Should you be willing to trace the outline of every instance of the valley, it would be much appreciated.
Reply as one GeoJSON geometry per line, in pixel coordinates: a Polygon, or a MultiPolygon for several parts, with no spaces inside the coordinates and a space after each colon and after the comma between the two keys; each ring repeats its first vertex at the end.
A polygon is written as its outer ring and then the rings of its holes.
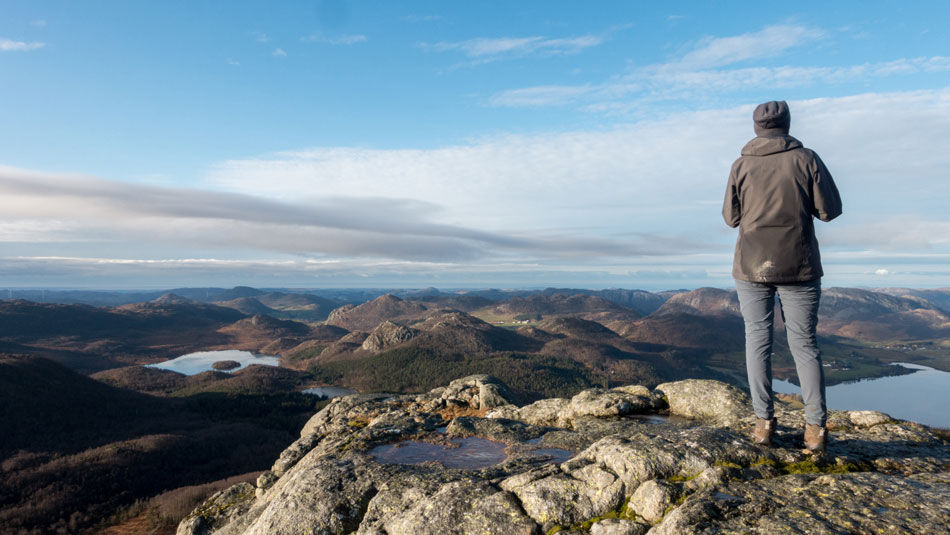
{"type": "MultiPolygon", "coordinates": [[[[240,287],[181,289],[163,292],[11,292],[0,303],[0,390],[5,435],[0,443],[1,494],[4,504],[0,533],[68,533],[101,529],[152,515],[156,534],[181,520],[155,511],[187,511],[195,504],[166,507],[171,495],[186,501],[187,489],[263,471],[325,400],[300,392],[327,384],[365,392],[420,393],[473,374],[491,374],[505,383],[522,403],[555,397],[569,397],[586,388],[640,384],[650,386],[686,378],[716,379],[744,387],[743,325],[735,292],[712,288],[670,291],[553,289],[537,290],[317,290],[310,292],[240,287]],[[277,357],[277,366],[251,365],[230,372],[225,365],[191,375],[145,366],[195,352],[238,350],[277,357]]],[[[909,372],[891,363],[906,362],[950,371],[950,290],[825,288],[818,325],[828,384],[909,372]]],[[[781,331],[776,334],[775,377],[794,379],[794,367],[781,331]]]]}

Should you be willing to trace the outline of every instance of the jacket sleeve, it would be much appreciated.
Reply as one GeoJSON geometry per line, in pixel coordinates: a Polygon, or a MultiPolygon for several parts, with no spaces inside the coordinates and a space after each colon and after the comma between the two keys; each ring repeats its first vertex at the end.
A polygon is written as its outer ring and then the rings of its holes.
{"type": "Polygon", "coordinates": [[[734,228],[739,225],[741,217],[741,208],[738,191],[737,192],[736,163],[732,167],[729,177],[725,194],[722,211],[723,218],[727,225],[734,228]]]}
{"type": "Polygon", "coordinates": [[[811,192],[813,208],[812,216],[813,215],[822,221],[830,221],[842,214],[842,204],[838,190],[830,173],[818,155],[814,153],[814,160],[811,192]]]}

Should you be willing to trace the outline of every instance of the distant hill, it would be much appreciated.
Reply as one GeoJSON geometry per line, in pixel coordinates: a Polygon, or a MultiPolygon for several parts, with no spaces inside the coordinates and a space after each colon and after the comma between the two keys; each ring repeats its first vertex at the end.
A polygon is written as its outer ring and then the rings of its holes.
{"type": "Polygon", "coordinates": [[[623,307],[600,297],[581,294],[570,295],[562,294],[537,294],[524,297],[515,296],[506,301],[497,304],[491,307],[491,313],[500,316],[514,317],[528,315],[545,316],[573,316],[604,321],[621,320],[633,320],[641,317],[638,313],[631,309],[623,307]]]}
{"type": "Polygon", "coordinates": [[[242,297],[230,300],[214,302],[218,306],[234,309],[246,315],[267,315],[276,317],[276,310],[269,307],[260,302],[257,298],[251,297],[242,297]]]}
{"type": "Polygon", "coordinates": [[[265,293],[263,290],[245,286],[238,286],[228,290],[226,290],[215,296],[215,301],[225,301],[240,298],[257,297],[265,293]]]}
{"type": "Polygon", "coordinates": [[[314,322],[326,320],[331,312],[342,304],[340,301],[328,299],[308,294],[269,292],[256,297],[260,302],[274,310],[273,316],[284,319],[291,319],[314,322]]]}
{"type": "Polygon", "coordinates": [[[672,296],[654,312],[654,315],[683,314],[693,314],[702,316],[721,315],[741,316],[737,295],[735,291],[730,291],[706,287],[686,292],[678,293],[672,296]]]}
{"type": "Polygon", "coordinates": [[[283,320],[264,315],[255,315],[250,317],[241,319],[227,326],[220,328],[217,332],[228,336],[227,348],[244,350],[266,354],[280,354],[314,337],[315,333],[311,327],[304,323],[290,320],[283,320]]]}
{"type": "Polygon", "coordinates": [[[420,303],[401,299],[391,294],[385,294],[373,300],[358,306],[346,305],[337,309],[332,312],[326,322],[327,324],[342,327],[352,331],[370,331],[385,320],[411,320],[421,318],[429,308],[420,303]]]}
{"type": "Polygon", "coordinates": [[[169,370],[159,368],[137,365],[110,369],[94,373],[90,377],[95,380],[113,387],[144,393],[155,394],[167,394],[184,388],[187,384],[188,377],[183,374],[169,370]]]}
{"type": "Polygon", "coordinates": [[[232,308],[248,315],[266,315],[277,318],[316,322],[326,320],[332,310],[340,306],[339,302],[304,294],[287,294],[276,292],[262,292],[253,297],[241,297],[227,301],[216,301],[215,304],[223,307],[232,308]]]}
{"type": "Polygon", "coordinates": [[[83,304],[97,307],[116,306],[129,303],[149,301],[158,297],[167,291],[116,291],[94,290],[57,290],[9,289],[0,293],[0,298],[29,300],[38,303],[61,304],[83,304]]]}
{"type": "Polygon", "coordinates": [[[230,338],[216,330],[243,317],[239,311],[196,302],[173,295],[166,295],[150,302],[126,305],[114,308],[97,308],[85,305],[44,304],[21,300],[0,300],[0,348],[6,343],[6,351],[39,355],[50,358],[76,369],[90,372],[113,367],[122,362],[127,364],[152,361],[158,356],[175,356],[196,350],[226,344],[230,338]]]}
{"type": "Polygon", "coordinates": [[[744,346],[744,324],[741,317],[722,314],[704,315],[668,312],[663,314],[656,313],[630,324],[616,327],[620,335],[633,342],[662,345],[672,347],[704,348],[713,351],[730,351],[741,350],[744,346]]]}
{"type": "Polygon", "coordinates": [[[607,343],[612,343],[623,340],[617,334],[600,323],[579,318],[573,317],[560,317],[546,319],[538,324],[537,328],[548,333],[576,338],[580,340],[584,340],[607,343]]]}
{"type": "Polygon", "coordinates": [[[220,331],[242,336],[266,338],[285,337],[309,337],[313,331],[307,324],[290,320],[283,320],[265,315],[256,315],[240,319],[234,323],[220,329],[220,331]]]}
{"type": "Polygon", "coordinates": [[[939,308],[945,313],[950,314],[950,286],[945,288],[927,289],[891,288],[874,289],[878,292],[899,297],[906,297],[910,296],[925,299],[939,308]]]}
{"type": "Polygon", "coordinates": [[[151,301],[124,305],[114,308],[113,311],[120,314],[135,315],[152,319],[162,318],[169,324],[194,325],[194,321],[203,324],[222,322],[234,322],[245,315],[229,308],[200,302],[171,293],[169,293],[151,301]]]}
{"type": "Polygon", "coordinates": [[[443,294],[433,296],[429,295],[418,297],[413,297],[412,299],[421,303],[430,308],[450,308],[470,313],[478,309],[490,306],[494,301],[484,297],[472,295],[465,295],[443,294]]]}
{"type": "Polygon", "coordinates": [[[305,373],[281,367],[257,364],[253,364],[231,373],[207,372],[186,378],[186,382],[183,387],[173,393],[178,396],[214,392],[241,394],[266,394],[278,392],[290,392],[297,391],[308,377],[305,373]]]}
{"type": "Polygon", "coordinates": [[[68,305],[37,303],[19,299],[0,301],[0,338],[8,338],[16,340],[29,340],[57,336],[74,336],[97,337],[111,336],[118,332],[137,327],[141,324],[134,318],[124,315],[117,314],[107,309],[96,308],[86,305],[68,305]]]}
{"type": "Polygon", "coordinates": [[[505,290],[490,288],[492,289],[485,289],[463,290],[458,293],[461,295],[470,296],[483,298],[492,301],[503,301],[516,296],[525,296],[539,293],[539,290],[505,290]]]}
{"type": "Polygon", "coordinates": [[[437,349],[444,353],[486,353],[496,351],[529,351],[538,347],[535,342],[513,331],[493,326],[471,315],[458,311],[447,311],[432,315],[420,323],[412,326],[421,332],[408,343],[417,347],[424,346],[433,349],[437,349]]]}
{"type": "Polygon", "coordinates": [[[28,447],[68,452],[73,452],[98,443],[105,437],[114,440],[127,437],[120,428],[142,418],[147,420],[160,417],[165,406],[154,398],[111,387],[71,371],[64,367],[46,359],[0,355],[0,421],[4,422],[3,439],[0,443],[0,455],[7,455],[19,449],[28,447]],[[60,436],[69,436],[69,442],[59,442],[60,436]]]}
{"type": "MultiPolygon", "coordinates": [[[[73,304],[85,304],[93,306],[114,306],[151,301],[165,294],[172,294],[195,301],[207,303],[222,302],[243,298],[260,298],[265,304],[270,296],[302,296],[306,299],[314,299],[309,303],[319,302],[332,303],[331,309],[345,302],[350,302],[354,299],[335,299],[297,291],[264,290],[245,286],[240,286],[229,289],[208,287],[145,291],[66,290],[8,289],[0,293],[0,298],[13,299],[17,298],[42,303],[73,304]]],[[[357,297],[356,302],[362,302],[376,297],[385,292],[373,292],[368,294],[362,290],[357,291],[342,291],[342,295],[357,297]],[[367,295],[372,296],[360,298],[367,295]]]]}
{"type": "Polygon", "coordinates": [[[885,293],[853,288],[828,288],[823,290],[819,313],[819,332],[859,340],[878,342],[943,338],[950,338],[950,316],[925,298],[910,295],[899,297],[885,293]]]}
{"type": "Polygon", "coordinates": [[[560,294],[571,295],[580,294],[594,296],[601,298],[616,304],[636,311],[639,315],[644,316],[652,313],[672,296],[685,290],[654,292],[632,289],[614,289],[592,290],[557,288],[549,288],[540,292],[544,295],[560,294]]]}

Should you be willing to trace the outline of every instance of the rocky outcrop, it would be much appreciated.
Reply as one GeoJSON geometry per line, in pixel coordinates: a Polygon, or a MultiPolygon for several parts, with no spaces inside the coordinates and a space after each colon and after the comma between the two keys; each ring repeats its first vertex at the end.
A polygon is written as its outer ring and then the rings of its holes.
{"type": "Polygon", "coordinates": [[[338,534],[385,535],[590,533],[603,535],[764,533],[946,533],[950,520],[950,446],[927,427],[870,411],[830,412],[831,441],[827,454],[814,457],[801,452],[803,417],[782,400],[777,403],[778,431],[772,448],[757,447],[747,437],[753,418],[745,393],[716,381],[678,381],[652,389],[634,385],[607,390],[587,389],[568,399],[546,399],[519,407],[513,392],[494,378],[483,375],[466,377],[422,395],[356,394],[335,399],[306,423],[299,438],[252,487],[246,484],[218,493],[198,508],[178,527],[178,535],[338,534]],[[485,463],[487,449],[502,456],[485,463]]]}
{"type": "Polygon", "coordinates": [[[713,315],[726,315],[741,316],[736,292],[714,288],[704,287],[692,291],[680,293],[672,296],[653,314],[657,316],[682,313],[704,316],[713,315]]]}
{"type": "Polygon", "coordinates": [[[415,336],[416,332],[409,328],[390,321],[385,321],[376,327],[363,342],[361,347],[365,350],[375,352],[383,351],[407,341],[411,339],[415,336]]]}
{"type": "Polygon", "coordinates": [[[656,390],[665,397],[671,413],[688,418],[706,420],[712,423],[727,425],[736,423],[748,412],[744,409],[750,405],[750,399],[744,392],[733,386],[718,381],[710,380],[689,379],[671,383],[665,383],[657,386],[656,390]]]}
{"type": "Polygon", "coordinates": [[[411,320],[423,316],[428,309],[423,305],[417,302],[404,300],[390,294],[386,294],[373,300],[357,306],[345,305],[332,311],[326,321],[327,325],[334,325],[351,330],[370,331],[383,322],[389,320],[411,320]]]}

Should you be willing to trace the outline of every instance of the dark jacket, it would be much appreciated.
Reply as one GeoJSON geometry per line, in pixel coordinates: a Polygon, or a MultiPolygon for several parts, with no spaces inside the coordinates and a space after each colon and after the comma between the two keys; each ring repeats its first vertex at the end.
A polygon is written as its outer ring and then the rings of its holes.
{"type": "Polygon", "coordinates": [[[739,227],[733,267],[733,278],[751,282],[784,283],[810,281],[823,276],[818,244],[814,231],[813,218],[830,221],[842,213],[840,196],[830,173],[816,153],[804,147],[800,141],[788,135],[787,107],[785,107],[786,122],[779,128],[760,128],[765,123],[756,120],[756,132],[760,135],[746,144],[731,170],[723,206],[723,218],[730,227],[739,227]]]}

